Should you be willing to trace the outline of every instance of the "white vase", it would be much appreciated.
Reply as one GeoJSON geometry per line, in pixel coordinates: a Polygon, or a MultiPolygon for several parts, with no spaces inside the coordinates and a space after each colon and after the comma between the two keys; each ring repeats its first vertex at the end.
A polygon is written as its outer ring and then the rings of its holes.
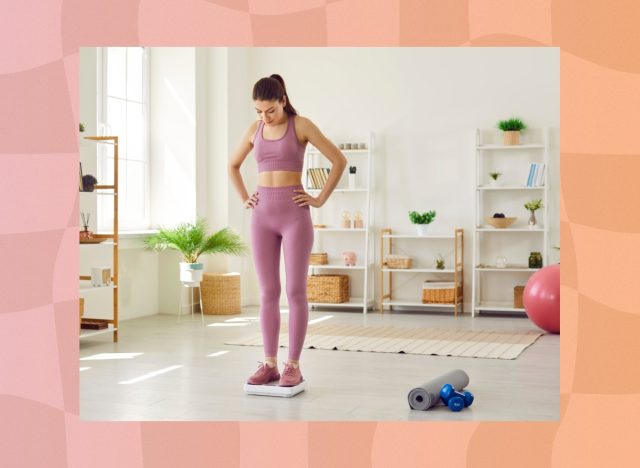
{"type": "Polygon", "coordinates": [[[498,185],[498,181],[495,179],[491,178],[490,181],[490,186],[493,187],[497,187],[498,185]]]}
{"type": "Polygon", "coordinates": [[[189,286],[195,286],[199,285],[202,280],[203,272],[203,263],[192,263],[180,262],[180,280],[184,285],[189,286]]]}
{"type": "Polygon", "coordinates": [[[348,176],[348,187],[351,191],[352,190],[356,188],[356,174],[354,173],[349,173],[348,176]]]}
{"type": "Polygon", "coordinates": [[[417,235],[421,236],[425,236],[427,235],[428,227],[430,225],[426,224],[415,224],[417,232],[417,235]]]}

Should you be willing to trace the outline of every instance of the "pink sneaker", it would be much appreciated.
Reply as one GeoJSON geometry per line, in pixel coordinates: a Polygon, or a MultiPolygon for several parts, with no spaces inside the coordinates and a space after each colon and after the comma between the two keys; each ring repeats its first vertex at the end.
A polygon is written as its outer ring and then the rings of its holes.
{"type": "Polygon", "coordinates": [[[279,381],[279,386],[289,387],[298,385],[304,380],[301,374],[300,368],[295,367],[286,363],[284,369],[282,376],[279,381]]]}
{"type": "Polygon", "coordinates": [[[249,378],[247,382],[248,384],[257,385],[264,385],[269,383],[280,379],[280,374],[278,370],[277,366],[271,367],[265,362],[258,361],[260,364],[257,371],[251,376],[249,378]]]}

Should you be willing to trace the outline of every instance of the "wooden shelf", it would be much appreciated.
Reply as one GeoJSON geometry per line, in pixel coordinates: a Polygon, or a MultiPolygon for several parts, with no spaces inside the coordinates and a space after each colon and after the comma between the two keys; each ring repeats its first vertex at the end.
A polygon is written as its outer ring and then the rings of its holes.
{"type": "Polygon", "coordinates": [[[384,306],[395,306],[412,307],[429,308],[427,307],[442,308],[447,309],[454,308],[456,304],[439,304],[435,303],[425,304],[421,302],[415,301],[390,300],[389,300],[384,302],[384,306]]]}
{"type": "Polygon", "coordinates": [[[402,306],[418,307],[422,308],[432,307],[449,309],[453,308],[454,316],[457,317],[459,311],[463,313],[464,273],[464,231],[460,228],[455,229],[453,235],[425,235],[393,234],[391,228],[381,229],[381,244],[380,258],[383,263],[380,270],[380,311],[384,312],[385,307],[402,306]],[[448,241],[453,241],[454,261],[454,268],[445,269],[429,268],[412,268],[408,269],[392,268],[387,268],[384,262],[386,255],[392,255],[393,239],[426,239],[435,240],[444,239],[448,241]],[[456,285],[454,303],[450,304],[425,304],[415,301],[409,301],[393,298],[393,275],[397,273],[406,273],[453,274],[453,283],[456,285]],[[385,293],[385,272],[387,275],[388,293],[385,293]],[[385,254],[385,242],[387,246],[385,254]]]}
{"type": "MultiPolygon", "coordinates": [[[[85,136],[84,139],[96,142],[102,144],[108,144],[113,146],[113,176],[114,180],[113,184],[101,184],[94,186],[95,190],[91,192],[80,191],[80,193],[90,193],[98,195],[107,195],[113,197],[113,232],[109,233],[95,233],[94,237],[98,239],[104,239],[103,242],[88,244],[80,244],[84,246],[91,245],[109,246],[113,248],[111,279],[111,285],[96,287],[91,285],[90,276],[84,275],[80,275],[79,294],[95,293],[100,290],[109,290],[112,294],[112,309],[113,317],[108,320],[110,322],[108,328],[100,330],[80,330],[80,338],[107,333],[113,333],[113,342],[118,342],[118,228],[118,210],[119,206],[118,193],[118,186],[119,140],[118,136],[85,136]]],[[[86,249],[82,249],[86,254],[86,249]]]]}
{"type": "Polygon", "coordinates": [[[99,330],[85,329],[80,329],[80,334],[79,338],[81,339],[95,336],[107,333],[114,333],[118,330],[117,329],[113,324],[109,324],[107,328],[99,330]]]}

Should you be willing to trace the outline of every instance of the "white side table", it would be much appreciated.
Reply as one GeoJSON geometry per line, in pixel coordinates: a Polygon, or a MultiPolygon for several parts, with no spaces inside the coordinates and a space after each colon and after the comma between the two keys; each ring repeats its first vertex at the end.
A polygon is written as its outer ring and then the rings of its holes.
{"type": "MultiPolygon", "coordinates": [[[[199,302],[201,314],[201,320],[204,325],[204,308],[202,299],[201,288],[201,283],[197,283],[193,284],[192,283],[182,282],[182,286],[188,288],[186,289],[191,289],[191,320],[194,321],[194,289],[198,287],[199,298],[199,302]]],[[[178,316],[178,323],[182,322],[181,321],[181,317],[183,308],[183,295],[181,292],[180,297],[180,304],[178,316]]]]}

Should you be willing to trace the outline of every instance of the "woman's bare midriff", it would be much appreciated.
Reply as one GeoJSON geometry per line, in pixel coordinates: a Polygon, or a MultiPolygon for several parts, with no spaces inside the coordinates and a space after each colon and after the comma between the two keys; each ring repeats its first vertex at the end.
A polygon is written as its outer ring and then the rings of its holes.
{"type": "Polygon", "coordinates": [[[258,185],[265,187],[278,187],[296,185],[301,185],[302,173],[293,171],[267,171],[258,173],[258,185]]]}

